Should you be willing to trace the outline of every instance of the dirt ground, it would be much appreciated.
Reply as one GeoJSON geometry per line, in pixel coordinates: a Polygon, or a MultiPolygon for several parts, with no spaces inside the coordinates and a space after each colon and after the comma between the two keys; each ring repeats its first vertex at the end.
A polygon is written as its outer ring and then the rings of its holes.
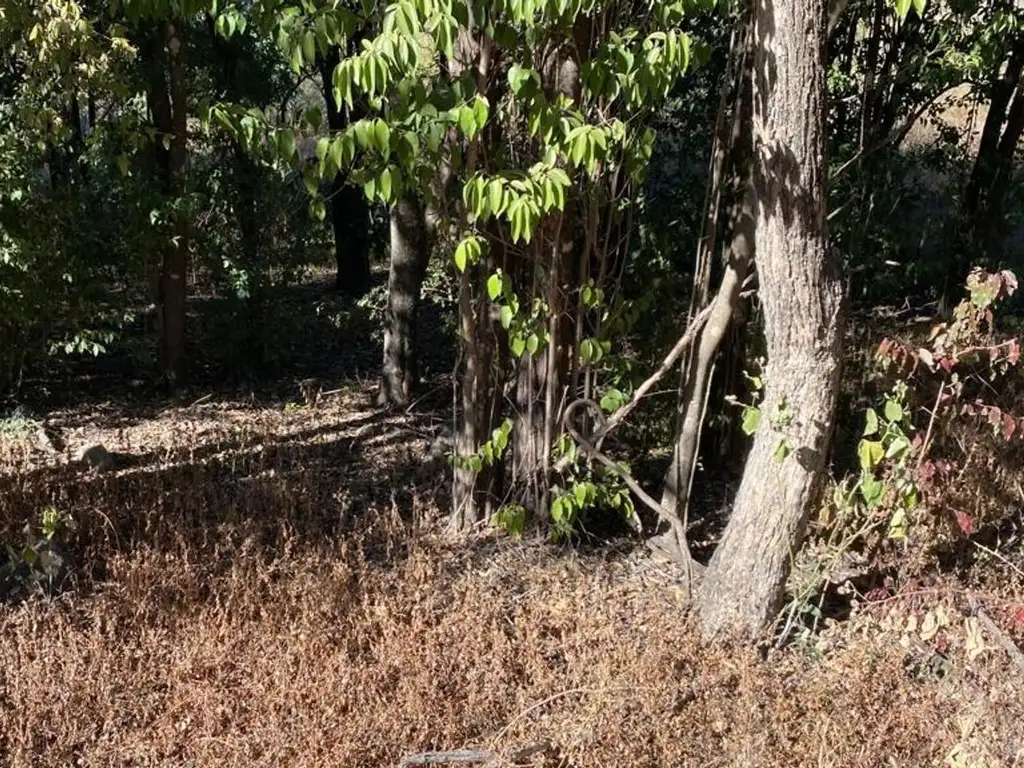
{"type": "Polygon", "coordinates": [[[471,542],[446,538],[440,521],[445,489],[441,471],[423,463],[438,425],[429,415],[379,413],[366,389],[331,393],[317,408],[213,399],[166,408],[68,410],[48,420],[61,445],[48,455],[31,434],[0,440],[0,536],[14,541],[26,521],[50,505],[69,515],[76,528],[64,535],[64,556],[72,566],[58,594],[0,603],[0,765],[13,766],[393,766],[412,758],[488,758],[470,765],[623,766],[1024,766],[1024,670],[1017,666],[1006,628],[1021,594],[990,595],[939,579],[909,594],[855,605],[851,618],[769,655],[700,642],[679,573],[627,541],[578,550],[481,531],[471,542]],[[96,442],[112,453],[114,466],[98,471],[74,462],[75,453],[96,442]],[[990,626],[968,616],[971,600],[983,602],[990,626]]]}

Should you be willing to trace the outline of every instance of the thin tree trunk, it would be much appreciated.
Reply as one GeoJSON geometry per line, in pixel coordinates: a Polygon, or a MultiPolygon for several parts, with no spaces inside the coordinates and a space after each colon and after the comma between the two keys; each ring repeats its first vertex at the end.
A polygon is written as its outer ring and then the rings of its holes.
{"type": "MultiPolygon", "coordinates": [[[[730,122],[721,117],[718,131],[721,156],[712,178],[713,187],[720,187],[723,174],[728,171],[740,196],[731,223],[732,241],[726,255],[726,267],[718,293],[714,298],[712,312],[701,332],[695,352],[688,355],[681,392],[679,428],[672,461],[666,473],[661,505],[675,513],[669,544],[677,548],[685,539],[681,527],[686,515],[691,481],[697,460],[700,432],[708,398],[712,366],[719,347],[728,329],[733,312],[738,307],[741,288],[753,256],[754,199],[748,167],[752,149],[751,125],[752,113],[749,49],[749,15],[741,19],[733,52],[735,67],[723,87],[733,92],[730,122]]],[[[711,196],[709,213],[704,235],[707,245],[702,259],[710,261],[714,248],[721,194],[716,188],[711,196]]],[[[690,324],[695,313],[691,303],[690,324]]],[[[702,298],[699,310],[707,300],[702,298]]]]}
{"type": "MultiPolygon", "coordinates": [[[[338,171],[330,185],[329,196],[331,222],[335,245],[336,265],[336,289],[350,296],[362,296],[369,287],[371,281],[369,227],[369,207],[362,190],[348,182],[347,170],[343,169],[338,171]]],[[[347,116],[335,102],[333,95],[333,73],[341,58],[340,46],[332,46],[326,54],[318,58],[327,115],[328,125],[332,133],[338,133],[346,128],[350,119],[358,119],[358,115],[347,116]]],[[[357,35],[351,44],[359,44],[357,35]]]]}
{"type": "Polygon", "coordinates": [[[735,631],[752,638],[769,626],[779,606],[793,551],[799,546],[808,516],[823,480],[840,374],[843,291],[839,266],[826,244],[825,143],[826,96],[823,58],[826,20],[825,0],[772,0],[756,5],[754,86],[755,186],[757,194],[757,260],[768,357],[762,424],[756,436],[728,526],[706,574],[699,608],[706,636],[735,631]],[[781,409],[792,415],[792,421],[777,432],[772,425],[781,409]],[[790,451],[780,463],[778,456],[780,438],[790,451]]]}
{"type": "Polygon", "coordinates": [[[174,21],[165,21],[153,42],[149,96],[150,106],[157,133],[155,149],[163,180],[166,198],[174,203],[173,237],[163,250],[159,285],[160,331],[159,360],[161,373],[167,383],[173,385],[181,370],[184,354],[186,322],[187,277],[189,249],[189,220],[181,198],[185,190],[185,176],[188,158],[187,137],[187,113],[184,50],[181,27],[174,21]]]}
{"type": "Polygon", "coordinates": [[[382,382],[378,400],[381,405],[403,406],[408,404],[418,374],[416,340],[416,314],[429,257],[429,246],[425,207],[421,201],[410,195],[397,201],[390,214],[390,267],[384,341],[382,382]]]}
{"type": "MultiPolygon", "coordinates": [[[[492,274],[495,266],[493,249],[497,243],[493,242],[478,264],[466,267],[461,276],[459,299],[460,342],[464,368],[461,380],[460,403],[457,411],[458,427],[455,438],[455,452],[463,460],[474,455],[488,438],[498,407],[494,400],[501,393],[495,383],[494,359],[497,336],[488,297],[481,288],[483,277],[492,274]]],[[[456,464],[453,479],[453,505],[450,525],[455,532],[470,532],[493,503],[486,495],[493,490],[497,467],[483,467],[479,470],[465,463],[456,464]]],[[[456,41],[456,55],[449,63],[452,77],[458,77],[467,69],[472,69],[478,93],[487,94],[492,49],[486,37],[476,40],[463,29],[456,41]]],[[[480,156],[480,143],[494,137],[495,125],[489,124],[484,133],[471,140],[465,150],[465,172],[467,177],[476,171],[480,156]]]]}

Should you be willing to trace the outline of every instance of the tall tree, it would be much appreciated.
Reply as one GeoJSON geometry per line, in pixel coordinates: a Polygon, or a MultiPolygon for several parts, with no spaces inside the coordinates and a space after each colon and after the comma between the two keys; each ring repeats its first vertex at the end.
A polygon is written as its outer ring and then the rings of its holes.
{"type": "Polygon", "coordinates": [[[810,508],[823,480],[839,382],[843,299],[839,265],[826,243],[825,134],[826,103],[824,49],[827,21],[825,0],[768,0],[756,4],[754,20],[755,65],[753,81],[756,213],[756,258],[764,316],[768,362],[760,428],[756,435],[727,529],[706,574],[699,609],[707,635],[736,630],[752,637],[762,631],[776,614],[794,548],[799,544],[810,508]]]}
{"type": "Polygon", "coordinates": [[[162,375],[171,384],[178,375],[183,363],[186,327],[187,278],[189,254],[189,221],[183,198],[188,157],[187,132],[188,111],[185,66],[184,21],[169,18],[159,24],[150,42],[150,71],[149,104],[156,133],[155,149],[167,201],[172,210],[173,232],[163,247],[159,294],[160,316],[160,367],[162,375]]]}

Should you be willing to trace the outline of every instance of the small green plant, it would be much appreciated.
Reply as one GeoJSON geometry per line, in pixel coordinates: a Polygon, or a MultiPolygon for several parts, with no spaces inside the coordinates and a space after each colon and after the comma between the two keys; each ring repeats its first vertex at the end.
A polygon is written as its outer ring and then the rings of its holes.
{"type": "Polygon", "coordinates": [[[60,547],[61,536],[74,529],[74,521],[68,514],[48,506],[42,512],[37,526],[27,522],[22,532],[22,542],[7,546],[7,563],[0,567],[0,592],[7,595],[20,589],[29,592],[51,593],[59,584],[66,572],[66,562],[60,547]]]}
{"type": "MultiPolygon", "coordinates": [[[[764,410],[757,404],[763,395],[764,385],[763,374],[764,358],[758,358],[755,362],[757,373],[742,372],[751,387],[751,403],[741,403],[736,397],[731,395],[726,398],[728,402],[741,408],[741,429],[748,437],[756,434],[764,421],[764,410]]],[[[792,425],[794,416],[783,397],[773,407],[767,419],[770,428],[779,435],[773,452],[775,460],[780,464],[791,453],[792,449],[784,431],[792,425]]]]}
{"type": "Polygon", "coordinates": [[[39,426],[39,422],[19,406],[7,415],[0,418],[0,441],[16,442],[24,439],[29,435],[39,426]]]}
{"type": "MultiPolygon", "coordinates": [[[[918,505],[920,494],[914,476],[915,443],[911,437],[915,430],[907,403],[908,385],[899,380],[883,399],[881,414],[873,408],[868,409],[865,416],[865,425],[857,452],[861,472],[854,480],[841,483],[836,490],[836,506],[844,507],[862,502],[869,511],[885,506],[892,510],[888,527],[888,537],[894,539],[905,539],[908,516],[918,505]]],[[[916,443],[919,449],[922,443],[918,439],[916,443]]]]}
{"type": "Polygon", "coordinates": [[[492,525],[503,530],[510,535],[517,537],[523,533],[527,517],[527,510],[522,505],[516,504],[508,504],[502,506],[493,516],[491,521],[492,525]]]}
{"type": "MultiPolygon", "coordinates": [[[[636,513],[630,492],[620,475],[603,466],[586,466],[582,463],[579,448],[569,435],[562,435],[555,448],[555,457],[565,468],[566,483],[562,485],[553,485],[551,489],[552,499],[549,512],[553,526],[552,535],[555,540],[567,539],[576,533],[585,514],[592,510],[615,510],[628,519],[632,518],[636,513]]],[[[629,474],[629,467],[624,463],[619,463],[620,472],[629,474]]]]}
{"type": "Polygon", "coordinates": [[[453,466],[479,472],[486,466],[491,466],[502,457],[509,444],[513,423],[511,419],[506,418],[499,427],[493,430],[491,438],[480,446],[476,453],[465,455],[451,454],[450,458],[453,466]]]}

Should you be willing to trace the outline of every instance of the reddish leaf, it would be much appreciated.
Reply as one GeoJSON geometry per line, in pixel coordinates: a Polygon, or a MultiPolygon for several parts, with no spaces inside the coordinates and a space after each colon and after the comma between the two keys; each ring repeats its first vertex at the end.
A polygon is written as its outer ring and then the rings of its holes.
{"type": "Polygon", "coordinates": [[[1024,606],[1020,606],[1014,614],[1011,620],[1011,624],[1015,630],[1024,630],[1024,606]]]}
{"type": "Polygon", "coordinates": [[[1004,415],[1003,425],[1004,429],[1004,435],[1006,440],[1011,440],[1016,430],[1017,424],[1016,420],[1012,416],[1008,415],[1004,415]]]}
{"type": "Polygon", "coordinates": [[[1020,360],[1021,352],[1019,342],[1015,339],[1010,341],[1008,345],[1007,360],[1012,365],[1017,365],[1020,360]]]}
{"type": "Polygon", "coordinates": [[[930,461],[924,461],[917,469],[917,481],[920,487],[926,488],[930,487],[937,473],[937,468],[934,462],[930,461]]]}
{"type": "Polygon", "coordinates": [[[948,373],[951,372],[955,364],[955,362],[952,358],[948,357],[943,357],[939,362],[940,367],[942,367],[944,371],[948,373]]]}
{"type": "Polygon", "coordinates": [[[1002,421],[1002,413],[1000,408],[996,406],[985,406],[984,412],[989,423],[993,425],[999,425],[1002,421]]]}
{"type": "Polygon", "coordinates": [[[958,526],[965,535],[969,536],[975,531],[975,525],[974,521],[970,516],[963,512],[956,509],[954,512],[958,526]]]}
{"type": "Polygon", "coordinates": [[[894,343],[890,338],[885,338],[880,344],[876,352],[876,357],[882,358],[890,356],[894,347],[894,343]]]}

